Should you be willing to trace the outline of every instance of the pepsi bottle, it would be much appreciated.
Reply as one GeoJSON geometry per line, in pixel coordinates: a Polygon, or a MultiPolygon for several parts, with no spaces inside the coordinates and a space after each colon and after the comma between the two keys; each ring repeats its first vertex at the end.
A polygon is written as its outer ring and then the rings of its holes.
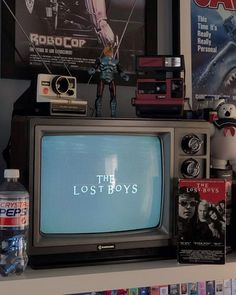
{"type": "Polygon", "coordinates": [[[0,274],[3,276],[7,276],[11,274],[21,274],[25,270],[28,261],[27,252],[27,243],[29,219],[29,195],[23,185],[19,183],[19,170],[15,169],[6,169],[4,172],[4,182],[0,186],[0,274]]]}

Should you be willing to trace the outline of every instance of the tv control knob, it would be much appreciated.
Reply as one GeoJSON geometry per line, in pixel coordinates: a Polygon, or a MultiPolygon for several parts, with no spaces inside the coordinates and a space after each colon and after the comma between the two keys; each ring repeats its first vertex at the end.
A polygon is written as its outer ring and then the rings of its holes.
{"type": "Polygon", "coordinates": [[[200,149],[203,143],[203,140],[198,137],[197,135],[193,134],[188,134],[183,137],[181,144],[182,150],[187,154],[193,154],[197,153],[200,149]]]}
{"type": "Polygon", "coordinates": [[[195,178],[199,175],[200,171],[200,165],[198,161],[192,158],[191,158],[184,161],[181,166],[181,172],[185,179],[186,178],[195,178]]]}

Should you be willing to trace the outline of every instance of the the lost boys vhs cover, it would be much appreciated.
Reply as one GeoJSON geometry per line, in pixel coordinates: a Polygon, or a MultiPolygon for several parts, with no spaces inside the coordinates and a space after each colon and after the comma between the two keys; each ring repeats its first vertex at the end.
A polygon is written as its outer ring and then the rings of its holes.
{"type": "Polygon", "coordinates": [[[176,197],[177,211],[177,229],[178,261],[181,263],[195,263],[218,264],[225,264],[225,238],[226,216],[225,212],[226,194],[226,181],[222,179],[179,179],[178,186],[178,192],[176,197]]]}

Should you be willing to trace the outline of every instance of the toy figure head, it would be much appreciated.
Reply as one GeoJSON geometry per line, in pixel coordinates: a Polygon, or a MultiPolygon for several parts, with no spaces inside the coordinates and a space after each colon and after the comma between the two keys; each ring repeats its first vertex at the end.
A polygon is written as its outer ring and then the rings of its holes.
{"type": "Polygon", "coordinates": [[[224,103],[225,104],[220,105],[218,109],[218,112],[217,113],[219,118],[236,118],[236,108],[234,104],[224,103]]]}
{"type": "Polygon", "coordinates": [[[113,57],[113,47],[109,45],[107,46],[103,49],[103,54],[104,56],[113,57]]]}

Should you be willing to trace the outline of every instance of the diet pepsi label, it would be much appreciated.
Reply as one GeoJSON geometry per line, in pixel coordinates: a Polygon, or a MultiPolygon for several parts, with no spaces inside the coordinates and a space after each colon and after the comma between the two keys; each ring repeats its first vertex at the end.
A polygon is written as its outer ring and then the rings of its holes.
{"type": "Polygon", "coordinates": [[[8,200],[1,198],[0,199],[0,228],[20,227],[21,228],[28,226],[29,222],[29,200],[26,198],[20,198],[8,200]]]}

